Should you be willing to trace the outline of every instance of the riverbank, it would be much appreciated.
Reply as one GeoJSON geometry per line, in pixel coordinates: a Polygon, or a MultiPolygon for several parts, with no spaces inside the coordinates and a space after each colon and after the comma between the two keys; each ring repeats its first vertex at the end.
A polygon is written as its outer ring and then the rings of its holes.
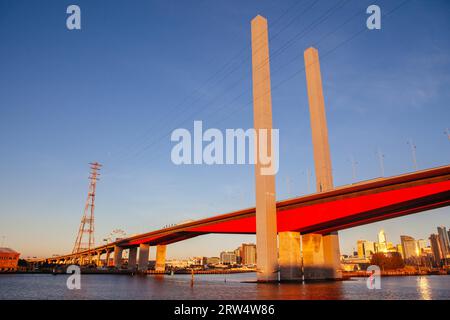
{"type": "MultiPolygon", "coordinates": [[[[144,274],[153,275],[164,274],[168,275],[175,274],[204,274],[206,275],[223,274],[252,273],[257,271],[250,269],[220,269],[198,270],[191,270],[185,269],[160,271],[150,270],[141,273],[134,270],[109,268],[107,269],[85,268],[81,268],[81,274],[114,274],[125,275],[144,274]]],[[[58,267],[59,268],[52,269],[48,268],[40,270],[19,270],[14,272],[0,273],[1,274],[55,274],[53,275],[62,274],[66,274],[66,268],[58,267]]]]}
{"type": "MultiPolygon", "coordinates": [[[[382,277],[386,277],[395,276],[395,277],[402,276],[417,276],[438,275],[449,275],[449,271],[447,270],[427,270],[421,271],[415,270],[417,271],[405,270],[391,270],[387,271],[381,271],[381,275],[382,277]]],[[[346,271],[342,273],[344,278],[361,277],[368,277],[370,274],[365,271],[346,271]]]]}

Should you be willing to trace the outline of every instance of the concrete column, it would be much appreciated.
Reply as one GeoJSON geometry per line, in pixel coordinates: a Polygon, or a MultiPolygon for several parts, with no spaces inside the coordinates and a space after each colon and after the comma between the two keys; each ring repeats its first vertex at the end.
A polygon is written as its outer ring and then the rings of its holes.
{"type": "Polygon", "coordinates": [[[114,246],[114,257],[113,255],[114,263],[114,267],[117,268],[121,268],[122,264],[122,258],[123,248],[122,248],[118,246],[114,246]]]}
{"type": "Polygon", "coordinates": [[[166,245],[157,245],[156,250],[156,260],[155,271],[165,271],[166,250],[166,245]]]}
{"type": "Polygon", "coordinates": [[[99,251],[97,252],[96,263],[97,267],[99,267],[101,263],[101,251],[99,251]]]}
{"type": "Polygon", "coordinates": [[[279,236],[279,256],[280,278],[281,281],[302,281],[302,273],[301,269],[302,267],[300,245],[300,232],[281,232],[277,235],[279,236]]]}
{"type": "Polygon", "coordinates": [[[139,249],[139,255],[138,270],[142,272],[146,272],[148,270],[149,252],[149,244],[140,244],[139,249]]]}
{"type": "Polygon", "coordinates": [[[128,267],[128,269],[132,270],[136,270],[137,254],[137,247],[133,247],[129,249],[128,267]]]}
{"type": "MultiPolygon", "coordinates": [[[[322,84],[319,57],[317,49],[310,47],[304,52],[305,68],[311,125],[315,167],[316,182],[317,192],[323,192],[328,191],[333,189],[333,182],[331,160],[328,139],[328,133],[322,84]]],[[[322,239],[322,235],[307,235],[302,243],[302,247],[304,251],[304,258],[305,280],[308,280],[311,275],[314,279],[331,279],[340,278],[340,255],[338,234],[336,233],[326,235],[326,239],[322,239]],[[308,264],[313,262],[313,266],[308,264]],[[317,248],[322,248],[318,251],[317,252],[317,248]]]]}
{"type": "Polygon", "coordinates": [[[327,273],[325,269],[324,259],[323,244],[323,237],[319,234],[307,234],[302,236],[302,244],[303,264],[304,280],[321,280],[326,279],[327,273]]]}
{"type": "Polygon", "coordinates": [[[261,129],[267,129],[267,136],[266,141],[260,141],[266,145],[267,155],[273,156],[271,136],[272,130],[272,111],[269,57],[268,32],[267,20],[261,16],[257,15],[251,22],[252,55],[253,95],[254,127],[256,134],[255,140],[256,148],[255,160],[256,210],[256,232],[257,254],[257,279],[262,282],[271,281],[278,281],[277,232],[276,205],[275,182],[275,174],[271,174],[262,170],[268,170],[262,163],[259,155],[261,146],[259,140],[261,129]]]}
{"type": "Polygon", "coordinates": [[[340,250],[338,233],[337,231],[323,236],[324,258],[325,266],[329,273],[327,275],[327,279],[342,279],[342,271],[340,257],[340,250]]]}
{"type": "Polygon", "coordinates": [[[109,265],[110,255],[111,251],[109,250],[108,249],[106,253],[106,257],[105,266],[108,267],[109,265]]]}

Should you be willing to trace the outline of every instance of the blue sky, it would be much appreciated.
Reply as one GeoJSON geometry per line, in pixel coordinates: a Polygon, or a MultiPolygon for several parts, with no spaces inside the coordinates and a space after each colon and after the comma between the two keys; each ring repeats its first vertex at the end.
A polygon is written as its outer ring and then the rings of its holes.
{"type": "MultiPolygon", "coordinates": [[[[88,162],[98,161],[104,164],[102,179],[97,186],[96,237],[97,243],[117,227],[130,234],[153,230],[167,224],[205,217],[254,205],[254,174],[252,166],[174,166],[170,160],[170,132],[179,126],[192,130],[194,120],[202,120],[205,128],[248,128],[252,126],[250,46],[250,21],[257,13],[267,17],[269,22],[273,99],[273,125],[280,130],[280,170],[277,176],[277,199],[308,193],[306,171],[313,168],[312,150],[302,51],[313,44],[319,50],[328,120],[335,186],[352,183],[351,156],[357,163],[356,180],[367,180],[381,175],[376,152],[379,147],[385,155],[385,176],[413,171],[413,162],[407,141],[411,139],[416,146],[419,170],[450,163],[450,142],[443,132],[450,127],[450,37],[450,2],[410,0],[382,20],[382,30],[364,31],[367,5],[377,3],[385,15],[404,1],[353,0],[341,1],[196,1],[19,1],[0,0],[0,237],[5,236],[5,244],[29,256],[65,253],[72,249],[87,193],[88,162]],[[81,7],[82,30],[69,31],[66,27],[66,9],[72,3],[81,7]]],[[[450,226],[450,208],[435,210],[340,232],[341,250],[349,254],[358,238],[375,239],[379,228],[385,228],[389,241],[399,242],[400,233],[426,239],[438,224],[450,226]]],[[[172,245],[168,252],[169,258],[197,255],[217,255],[222,249],[233,249],[244,241],[254,241],[254,236],[211,235],[172,245]]]]}

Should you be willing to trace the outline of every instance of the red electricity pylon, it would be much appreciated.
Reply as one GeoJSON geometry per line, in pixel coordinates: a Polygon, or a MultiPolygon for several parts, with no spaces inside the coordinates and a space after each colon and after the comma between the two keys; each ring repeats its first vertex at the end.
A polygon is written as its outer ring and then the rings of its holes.
{"type": "Polygon", "coordinates": [[[95,247],[94,242],[94,217],[95,201],[96,183],[100,174],[98,172],[102,165],[97,162],[93,162],[95,163],[90,163],[91,172],[89,177],[90,181],[88,195],[85,206],[78,233],[72,253],[76,253],[87,250],[91,250],[95,247]]]}

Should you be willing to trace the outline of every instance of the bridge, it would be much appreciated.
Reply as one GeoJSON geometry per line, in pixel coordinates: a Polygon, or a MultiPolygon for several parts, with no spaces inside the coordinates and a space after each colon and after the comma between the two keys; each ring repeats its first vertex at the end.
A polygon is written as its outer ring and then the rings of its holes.
{"type": "MultiPolygon", "coordinates": [[[[285,200],[277,202],[277,232],[298,232],[302,234],[324,234],[374,222],[398,217],[450,205],[450,165],[441,167],[401,175],[387,178],[380,178],[340,187],[330,191],[317,193],[285,200]]],[[[140,248],[141,253],[147,251],[147,254],[140,254],[138,268],[143,271],[147,269],[149,246],[157,246],[157,266],[160,271],[164,266],[166,246],[170,244],[206,234],[256,234],[256,207],[245,209],[198,220],[129,237],[93,249],[71,254],[43,259],[42,262],[61,264],[77,263],[81,264],[93,263],[100,264],[102,254],[106,254],[108,262],[110,254],[114,252],[114,266],[118,268],[122,266],[121,254],[123,250],[130,249],[128,266],[133,269],[133,261],[136,261],[137,248],[140,248]]]]}
{"type": "MultiPolygon", "coordinates": [[[[156,271],[164,271],[167,245],[210,233],[235,234],[256,234],[258,281],[329,279],[341,279],[338,231],[365,224],[450,205],[450,165],[387,178],[381,178],[335,188],[333,184],[332,170],[318,50],[311,47],[304,51],[304,57],[314,156],[317,193],[276,202],[275,173],[264,174],[265,164],[260,153],[265,148],[266,155],[272,155],[272,143],[265,141],[266,146],[261,147],[261,141],[255,140],[255,185],[256,207],[249,208],[125,238],[105,245],[61,256],[44,259],[39,262],[62,264],[101,264],[103,254],[107,256],[105,260],[108,264],[112,253],[115,268],[122,268],[122,250],[129,250],[128,266],[131,270],[147,271],[150,246],[156,246],[156,271]]],[[[272,130],[272,110],[267,19],[257,15],[251,22],[254,127],[257,138],[261,130],[272,130]]]]}

